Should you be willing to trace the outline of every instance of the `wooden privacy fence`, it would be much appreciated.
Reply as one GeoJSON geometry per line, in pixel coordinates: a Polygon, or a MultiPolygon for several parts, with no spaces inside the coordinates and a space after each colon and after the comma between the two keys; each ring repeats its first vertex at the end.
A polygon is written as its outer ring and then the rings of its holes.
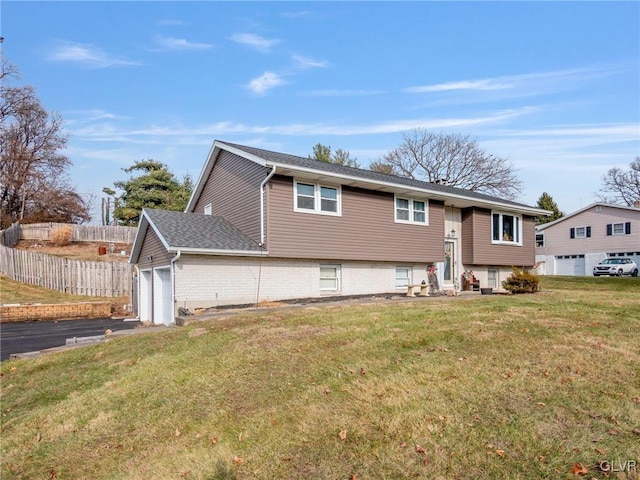
{"type": "Polygon", "coordinates": [[[12,247],[17,244],[20,239],[21,228],[19,223],[13,223],[8,229],[4,230],[0,230],[0,244],[5,246],[12,247]]]}
{"type": "Polygon", "coordinates": [[[52,230],[63,227],[71,227],[73,230],[71,241],[84,241],[105,242],[133,244],[137,230],[135,227],[115,226],[82,225],[55,223],[39,223],[37,224],[29,224],[19,225],[20,235],[20,239],[33,240],[50,240],[52,230]]]}
{"type": "Polygon", "coordinates": [[[80,295],[109,297],[132,296],[132,286],[133,266],[127,263],[78,261],[41,253],[30,252],[7,247],[0,245],[0,273],[14,280],[24,283],[33,284],[71,294],[80,295]]]}

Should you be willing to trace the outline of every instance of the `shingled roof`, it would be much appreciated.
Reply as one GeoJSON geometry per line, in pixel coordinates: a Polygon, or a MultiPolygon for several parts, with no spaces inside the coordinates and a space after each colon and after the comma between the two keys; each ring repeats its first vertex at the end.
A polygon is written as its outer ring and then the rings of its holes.
{"type": "Polygon", "coordinates": [[[266,253],[249,237],[225,219],[220,216],[150,209],[144,209],[142,213],[137,237],[134,242],[131,258],[135,261],[142,245],[143,237],[147,224],[151,227],[169,252],[198,253],[208,254],[223,253],[227,255],[235,253],[245,255],[258,255],[266,253]]]}
{"type": "Polygon", "coordinates": [[[226,145],[264,160],[267,164],[278,165],[287,165],[308,170],[314,170],[326,172],[331,175],[354,177],[377,182],[430,191],[444,195],[481,200],[487,202],[511,205],[515,207],[534,208],[525,204],[512,201],[486,194],[441,184],[376,172],[371,170],[352,167],[325,162],[293,155],[287,154],[221,141],[215,141],[221,145],[226,145]]]}

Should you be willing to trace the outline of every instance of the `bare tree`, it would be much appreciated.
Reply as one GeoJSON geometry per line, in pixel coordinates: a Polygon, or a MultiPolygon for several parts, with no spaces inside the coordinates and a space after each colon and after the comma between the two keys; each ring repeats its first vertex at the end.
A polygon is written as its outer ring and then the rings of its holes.
{"type": "Polygon", "coordinates": [[[634,206],[640,199],[640,156],[636,156],[634,160],[630,163],[630,169],[625,171],[617,167],[610,169],[602,179],[603,184],[598,194],[597,194],[600,199],[608,203],[619,204],[630,206],[634,206]]]}
{"type": "Polygon", "coordinates": [[[522,184],[515,174],[513,166],[505,159],[488,154],[481,149],[476,141],[467,136],[455,134],[435,134],[422,129],[416,129],[409,134],[404,135],[404,141],[400,146],[384,155],[381,160],[374,162],[375,170],[387,173],[386,166],[396,175],[439,183],[506,198],[513,199],[519,195],[522,184]]]}
{"type": "MultiPolygon", "coordinates": [[[[46,211],[52,208],[39,211],[43,206],[41,199],[47,196],[51,199],[64,200],[69,208],[69,202],[75,203],[74,214],[69,217],[76,220],[89,219],[88,206],[73,190],[67,179],[67,170],[72,163],[62,152],[67,142],[67,137],[62,130],[63,122],[61,116],[55,113],[48,113],[41,104],[35,93],[35,89],[29,86],[19,87],[7,86],[4,77],[0,90],[0,201],[1,209],[0,224],[5,227],[12,222],[30,217],[47,218],[46,211]]],[[[8,71],[3,60],[2,69],[3,76],[8,71]]],[[[56,221],[61,217],[56,213],[56,221]]]]}

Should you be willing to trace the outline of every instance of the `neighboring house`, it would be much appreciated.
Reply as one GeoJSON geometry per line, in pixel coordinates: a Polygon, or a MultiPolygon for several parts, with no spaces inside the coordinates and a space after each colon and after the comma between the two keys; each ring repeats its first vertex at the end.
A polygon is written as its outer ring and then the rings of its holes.
{"type": "Polygon", "coordinates": [[[592,275],[593,266],[608,257],[630,257],[640,264],[640,208],[605,204],[606,203],[595,203],[562,218],[536,227],[536,259],[539,273],[549,275],[592,275]]]}
{"type": "Polygon", "coordinates": [[[447,289],[459,288],[461,276],[467,269],[473,271],[481,286],[499,288],[514,266],[534,266],[535,217],[550,212],[499,198],[448,186],[388,175],[240,145],[216,141],[210,152],[185,212],[143,210],[130,261],[139,268],[139,310],[141,319],[167,324],[172,322],[179,307],[192,309],[216,306],[256,304],[260,302],[326,296],[390,293],[406,293],[408,284],[417,284],[427,279],[427,267],[434,263],[438,268],[440,285],[447,289]]]}

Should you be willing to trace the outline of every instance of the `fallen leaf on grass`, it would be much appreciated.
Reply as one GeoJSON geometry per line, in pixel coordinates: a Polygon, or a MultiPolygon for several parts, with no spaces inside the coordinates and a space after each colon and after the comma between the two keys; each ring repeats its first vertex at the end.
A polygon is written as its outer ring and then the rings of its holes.
{"type": "Polygon", "coordinates": [[[184,478],[184,477],[188,476],[191,472],[192,471],[188,470],[183,472],[179,475],[184,478]]]}
{"type": "Polygon", "coordinates": [[[366,372],[364,368],[360,368],[360,375],[364,376],[365,374],[366,376],[366,372]]]}
{"type": "Polygon", "coordinates": [[[233,460],[233,463],[237,465],[244,463],[244,459],[241,457],[235,456],[233,460]]]}
{"type": "Polygon", "coordinates": [[[610,435],[619,435],[620,432],[618,430],[614,429],[610,429],[607,433],[610,435]]]}
{"type": "Polygon", "coordinates": [[[588,474],[588,470],[583,463],[577,463],[575,464],[574,464],[571,470],[571,473],[575,476],[588,474]]]}
{"type": "Polygon", "coordinates": [[[420,454],[425,455],[426,455],[426,451],[425,450],[422,446],[418,445],[415,446],[415,451],[420,454]]]}
{"type": "Polygon", "coordinates": [[[341,440],[346,440],[347,436],[347,431],[345,430],[341,430],[338,435],[341,440]]]}
{"type": "Polygon", "coordinates": [[[181,433],[177,427],[174,432],[174,436],[177,437],[181,436],[181,433]]]}
{"type": "Polygon", "coordinates": [[[495,450],[495,452],[498,456],[503,457],[505,456],[505,451],[500,449],[496,449],[498,450],[495,450]]]}
{"type": "Polygon", "coordinates": [[[216,444],[218,440],[217,436],[212,436],[210,439],[211,444],[216,444]]]}

